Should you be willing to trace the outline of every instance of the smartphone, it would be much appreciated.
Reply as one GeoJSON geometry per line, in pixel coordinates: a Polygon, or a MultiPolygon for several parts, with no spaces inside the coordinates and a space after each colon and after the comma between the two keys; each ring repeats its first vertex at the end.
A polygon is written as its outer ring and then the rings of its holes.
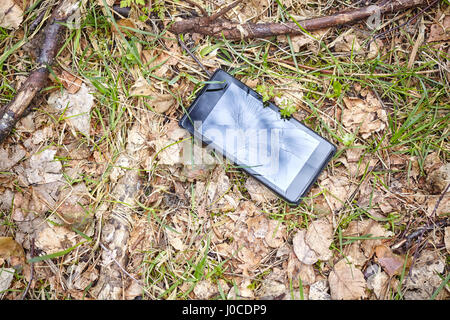
{"type": "Polygon", "coordinates": [[[263,102],[262,96],[223,70],[218,68],[200,91],[191,105],[180,120],[179,125],[190,132],[194,137],[199,139],[207,146],[228,159],[243,170],[263,184],[284,200],[292,204],[299,204],[335,153],[337,148],[331,143],[292,117],[287,119],[281,116],[279,107],[270,102],[263,102]]]}

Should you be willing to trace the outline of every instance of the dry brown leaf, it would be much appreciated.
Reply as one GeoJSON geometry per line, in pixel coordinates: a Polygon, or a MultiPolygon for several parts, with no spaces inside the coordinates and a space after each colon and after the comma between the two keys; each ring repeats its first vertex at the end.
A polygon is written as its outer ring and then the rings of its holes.
{"type": "Polygon", "coordinates": [[[342,124],[356,134],[357,130],[365,140],[374,133],[382,130],[386,127],[387,119],[387,115],[385,111],[375,95],[370,92],[365,92],[366,100],[354,97],[344,97],[343,100],[346,106],[342,113],[342,124]]]}
{"type": "Polygon", "coordinates": [[[393,253],[390,248],[384,245],[379,246],[375,247],[375,252],[379,263],[390,277],[397,275],[401,272],[405,262],[403,258],[393,253]]]}
{"type": "Polygon", "coordinates": [[[273,248],[277,248],[281,246],[285,241],[286,233],[285,225],[275,220],[268,220],[268,232],[266,233],[265,240],[265,241],[269,247],[273,248]]]}
{"type": "Polygon", "coordinates": [[[367,287],[374,292],[375,296],[379,299],[384,299],[384,295],[387,289],[389,282],[389,276],[384,272],[381,269],[378,265],[374,265],[378,267],[378,270],[367,278],[367,287]]]}
{"type": "Polygon", "coordinates": [[[252,177],[249,177],[246,182],[245,186],[250,195],[252,200],[258,203],[262,203],[267,202],[274,200],[278,199],[277,198],[273,192],[272,192],[263,185],[258,181],[252,177]]]}
{"type": "Polygon", "coordinates": [[[23,20],[23,9],[13,0],[2,0],[0,3],[0,27],[8,29],[17,29],[20,25],[23,20]]]}
{"type": "Polygon", "coordinates": [[[346,177],[342,176],[330,176],[323,180],[320,184],[322,188],[326,188],[329,192],[326,196],[327,199],[332,211],[340,209],[351,193],[350,183],[346,177]]]}
{"type": "Polygon", "coordinates": [[[294,252],[289,252],[289,258],[287,268],[287,272],[288,278],[292,280],[292,283],[295,289],[299,286],[299,279],[301,279],[303,285],[310,285],[314,282],[316,277],[314,271],[313,266],[305,264],[299,261],[294,252]]]}
{"type": "Polygon", "coordinates": [[[438,216],[448,214],[450,211],[450,189],[443,197],[439,203],[438,202],[440,197],[436,195],[437,196],[429,196],[426,202],[427,209],[425,213],[429,216],[438,216]]]}
{"type": "Polygon", "coordinates": [[[57,208],[57,212],[64,222],[76,228],[81,230],[85,226],[91,221],[93,217],[89,213],[88,207],[89,201],[89,193],[84,183],[80,183],[73,185],[69,188],[64,189],[60,191],[58,202],[56,206],[57,208]]]}
{"type": "Polygon", "coordinates": [[[21,245],[12,238],[10,237],[0,237],[0,266],[6,261],[10,264],[9,265],[15,268],[25,265],[25,254],[23,249],[21,245]]]}
{"type": "Polygon", "coordinates": [[[193,291],[197,298],[201,300],[206,300],[210,299],[219,292],[218,289],[217,285],[213,284],[210,280],[203,280],[199,282],[198,282],[195,287],[193,291]]]}
{"type": "Polygon", "coordinates": [[[158,52],[157,50],[143,50],[141,53],[141,58],[144,64],[147,65],[148,70],[153,68],[152,73],[156,76],[161,77],[165,76],[165,78],[170,66],[178,65],[178,60],[174,57],[170,55],[163,51],[158,52]]]}
{"type": "MultiPolygon", "coordinates": [[[[369,234],[371,238],[388,238],[394,235],[391,231],[389,231],[384,228],[378,223],[372,220],[368,223],[368,227],[365,230],[360,236],[369,236],[369,234]]],[[[364,253],[368,258],[372,256],[375,247],[382,244],[383,239],[375,239],[373,240],[363,240],[361,246],[364,253]]]]}
{"type": "Polygon", "coordinates": [[[69,230],[64,227],[50,225],[38,231],[36,241],[35,240],[36,247],[44,251],[46,254],[50,254],[65,250],[75,245],[76,243],[77,234],[74,232],[69,230]]]}
{"type": "Polygon", "coordinates": [[[309,226],[305,238],[305,242],[312,250],[316,252],[317,259],[324,261],[329,260],[332,256],[332,252],[329,248],[333,240],[333,228],[331,224],[328,220],[323,218],[313,221],[309,226]]]}
{"type": "Polygon", "coordinates": [[[331,296],[333,300],[355,300],[363,298],[366,296],[366,282],[363,273],[359,269],[355,267],[350,263],[347,262],[346,259],[342,259],[335,265],[328,278],[329,283],[330,287],[331,296]]]}
{"type": "Polygon", "coordinates": [[[152,87],[151,86],[145,78],[141,77],[139,77],[136,81],[131,87],[129,92],[130,96],[148,96],[152,95],[153,91],[152,87]]]}
{"type": "Polygon", "coordinates": [[[427,187],[433,195],[434,194],[441,194],[445,189],[450,182],[450,163],[449,163],[441,165],[438,169],[433,171],[427,175],[427,187]]]}
{"type": "MultiPolygon", "coordinates": [[[[117,24],[121,32],[125,35],[128,33],[134,33],[134,31],[127,28],[129,28],[136,29],[136,25],[131,19],[125,18],[126,19],[121,19],[117,21],[117,24]]],[[[117,29],[114,24],[111,24],[112,31],[116,34],[120,34],[119,33],[117,29]]]]}
{"type": "Polygon", "coordinates": [[[138,282],[133,280],[128,287],[125,292],[125,300],[133,300],[137,297],[139,297],[143,295],[144,291],[142,287],[138,282]]]}
{"type": "Polygon", "coordinates": [[[25,174],[29,184],[44,184],[57,182],[62,181],[63,177],[61,172],[62,168],[60,161],[54,159],[57,151],[55,148],[51,147],[39,152],[32,155],[29,161],[29,167],[25,169],[25,174]]]}
{"type": "Polygon", "coordinates": [[[361,243],[361,241],[356,241],[344,247],[344,254],[349,260],[351,262],[356,266],[363,266],[369,258],[364,255],[364,254],[360,247],[361,243]]]}
{"type": "Polygon", "coordinates": [[[61,73],[57,74],[58,77],[62,84],[69,94],[73,94],[77,93],[80,89],[83,81],[78,77],[70,73],[65,70],[62,70],[61,73]]]}
{"type": "Polygon", "coordinates": [[[352,51],[356,53],[361,51],[361,46],[358,37],[353,33],[352,29],[351,29],[337,37],[330,45],[330,47],[334,47],[336,52],[348,52],[352,51]]]}
{"type": "Polygon", "coordinates": [[[26,152],[24,148],[17,144],[11,147],[12,148],[6,149],[0,148],[0,171],[7,171],[9,170],[21,160],[26,154],[26,152]]]}
{"type": "Polygon", "coordinates": [[[376,58],[384,44],[382,40],[380,39],[376,39],[376,40],[371,42],[369,47],[369,51],[367,55],[368,60],[369,59],[373,59],[376,58]]]}
{"type": "Polygon", "coordinates": [[[329,293],[329,289],[328,282],[325,280],[319,280],[314,283],[310,286],[308,299],[311,300],[331,300],[331,297],[329,293]]]}
{"type": "Polygon", "coordinates": [[[90,134],[90,111],[94,104],[94,98],[89,89],[83,82],[77,93],[71,94],[66,90],[62,92],[58,91],[53,92],[48,99],[47,103],[57,111],[63,113],[65,120],[69,122],[76,130],[87,136],[90,134]]]}
{"type": "MultiPolygon", "coordinates": [[[[404,297],[407,300],[426,300],[430,299],[432,295],[441,284],[443,280],[441,278],[445,268],[445,260],[439,256],[439,251],[427,250],[422,252],[420,257],[417,260],[410,272],[410,276],[406,278],[405,286],[406,290],[404,297]]],[[[446,290],[441,290],[441,293],[435,298],[442,299],[447,295],[446,290]]]]}
{"type": "Polygon", "coordinates": [[[316,252],[311,249],[305,242],[305,238],[307,231],[303,230],[299,230],[293,239],[293,248],[296,255],[299,260],[303,263],[309,265],[311,265],[318,261],[318,258],[316,252]]]}
{"type": "Polygon", "coordinates": [[[446,15],[443,21],[439,23],[435,23],[431,25],[429,35],[427,41],[427,42],[446,41],[450,40],[450,15],[446,15]]]}
{"type": "Polygon", "coordinates": [[[2,296],[1,296],[4,291],[9,289],[15,274],[15,269],[11,268],[6,268],[0,267],[0,298],[2,298],[2,296]]]}

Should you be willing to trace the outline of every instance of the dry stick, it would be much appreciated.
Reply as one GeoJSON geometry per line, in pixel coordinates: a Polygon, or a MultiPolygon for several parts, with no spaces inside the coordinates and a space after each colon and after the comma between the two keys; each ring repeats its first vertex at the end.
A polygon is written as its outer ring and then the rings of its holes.
{"type": "Polygon", "coordinates": [[[39,67],[31,73],[19,90],[13,100],[0,109],[0,143],[7,137],[17,122],[21,119],[34,97],[45,87],[49,74],[49,69],[52,65],[58,51],[62,44],[64,27],[61,23],[66,21],[78,8],[78,0],[65,0],[55,9],[44,31],[45,38],[41,48],[40,54],[37,60],[39,67]]]}
{"type": "Polygon", "coordinates": [[[210,21],[214,21],[214,20],[219,18],[226,14],[228,12],[242,2],[242,0],[237,0],[226,7],[221,9],[220,11],[208,17],[209,22],[210,21]]]}
{"type": "MultiPolygon", "coordinates": [[[[436,222],[435,223],[433,219],[432,221],[433,222],[428,224],[424,227],[419,229],[405,237],[405,238],[396,244],[391,247],[391,249],[396,249],[406,244],[406,247],[409,248],[411,240],[419,236],[422,237],[425,232],[428,231],[432,230],[436,227],[445,227],[449,225],[450,223],[448,219],[444,219],[436,222]]],[[[432,212],[431,217],[434,218],[437,210],[440,204],[450,187],[449,183],[441,194],[436,203],[432,212]]]]}
{"type": "Polygon", "coordinates": [[[386,31],[379,34],[375,35],[371,41],[369,41],[368,45],[369,47],[370,43],[378,38],[382,37],[388,33],[390,33],[410,23],[420,16],[422,14],[428,9],[435,5],[439,0],[434,0],[434,1],[423,9],[420,9],[420,12],[418,13],[410,19],[403,23],[386,31]]]}
{"type": "Polygon", "coordinates": [[[186,2],[198,8],[201,12],[204,17],[207,17],[208,15],[205,9],[201,6],[195,2],[190,0],[183,0],[186,2]]]}
{"type": "Polygon", "coordinates": [[[197,17],[175,22],[168,30],[176,34],[189,33],[196,33],[204,35],[208,35],[219,38],[223,37],[229,40],[233,40],[270,37],[271,36],[291,34],[291,35],[302,34],[304,30],[311,31],[336,26],[348,24],[368,18],[373,15],[378,13],[383,14],[400,11],[429,4],[427,0],[394,0],[387,3],[383,3],[379,5],[373,5],[328,16],[299,21],[298,24],[294,22],[284,23],[249,23],[241,24],[225,19],[220,18],[219,14],[225,9],[215,15],[219,16],[214,21],[208,17],[197,17]]]}
{"type": "MultiPolygon", "coordinates": [[[[31,263],[30,268],[30,279],[24,292],[21,298],[21,300],[24,300],[28,292],[32,282],[34,278],[34,263],[31,263]]],[[[34,238],[32,238],[31,245],[31,250],[30,254],[32,259],[34,256],[35,242],[34,238]]]]}

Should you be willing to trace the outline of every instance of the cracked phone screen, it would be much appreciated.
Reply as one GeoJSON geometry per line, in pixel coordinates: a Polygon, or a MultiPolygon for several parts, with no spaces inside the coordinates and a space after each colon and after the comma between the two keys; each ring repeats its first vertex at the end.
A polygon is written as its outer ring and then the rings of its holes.
{"type": "Polygon", "coordinates": [[[292,121],[282,118],[279,112],[268,107],[264,107],[262,102],[235,84],[231,83],[207,117],[197,128],[202,135],[212,142],[214,148],[234,162],[242,166],[252,168],[257,174],[262,176],[285,192],[303,167],[320,142],[292,121]]]}

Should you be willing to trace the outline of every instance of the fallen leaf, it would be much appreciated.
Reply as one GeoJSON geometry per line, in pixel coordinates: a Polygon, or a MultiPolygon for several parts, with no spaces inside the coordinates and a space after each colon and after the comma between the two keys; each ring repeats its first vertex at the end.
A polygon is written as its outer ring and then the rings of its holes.
{"type": "Polygon", "coordinates": [[[430,28],[429,36],[428,37],[427,42],[446,41],[450,40],[450,15],[446,15],[442,22],[432,24],[430,28]]]}
{"type": "Polygon", "coordinates": [[[0,294],[2,294],[4,291],[9,289],[15,274],[15,269],[11,268],[2,268],[4,267],[0,268],[0,294]]]}
{"type": "Polygon", "coordinates": [[[135,281],[133,280],[125,291],[125,300],[133,300],[137,298],[137,297],[141,297],[144,293],[144,291],[141,285],[135,281]]]}
{"type": "Polygon", "coordinates": [[[129,94],[130,92],[130,96],[148,96],[152,95],[153,91],[152,87],[151,86],[145,78],[141,77],[139,77],[130,89],[129,94]]]}
{"type": "Polygon", "coordinates": [[[93,217],[89,214],[89,210],[88,206],[89,202],[89,193],[84,183],[79,183],[63,189],[60,192],[58,202],[56,205],[57,211],[56,211],[65,223],[74,227],[81,230],[85,226],[91,221],[93,217]]]}
{"type": "Polygon", "coordinates": [[[308,265],[303,263],[299,261],[295,254],[295,253],[290,252],[289,257],[287,268],[287,273],[288,277],[292,282],[295,289],[299,286],[299,281],[301,278],[302,285],[311,285],[315,280],[316,276],[312,265],[308,265]]]}
{"type": "Polygon", "coordinates": [[[309,265],[311,265],[318,261],[318,258],[316,252],[311,249],[305,242],[305,238],[307,231],[303,230],[299,230],[293,239],[293,248],[296,255],[299,260],[303,263],[309,265]]]}
{"type": "Polygon", "coordinates": [[[351,194],[350,182],[344,177],[336,177],[330,176],[323,180],[320,184],[321,187],[328,190],[326,197],[330,206],[332,211],[338,210],[342,207],[346,200],[351,194]]]}
{"type": "Polygon", "coordinates": [[[435,170],[428,174],[426,179],[427,183],[427,187],[430,191],[430,193],[434,194],[438,194],[440,195],[445,189],[450,182],[450,163],[446,163],[441,166],[436,170],[435,170]]]}
{"type": "Polygon", "coordinates": [[[368,277],[367,278],[367,285],[368,289],[373,290],[374,293],[378,300],[379,299],[384,299],[384,295],[386,292],[389,282],[389,277],[385,272],[384,273],[378,265],[374,265],[378,267],[378,270],[368,277]]]}
{"type": "Polygon", "coordinates": [[[89,136],[90,134],[90,111],[94,104],[94,98],[89,89],[83,82],[80,88],[75,94],[71,94],[66,90],[62,92],[58,91],[53,92],[48,99],[48,104],[57,111],[62,113],[65,120],[69,122],[73,127],[84,135],[89,136]]]}
{"type": "Polygon", "coordinates": [[[276,195],[268,189],[262,184],[258,181],[252,177],[249,177],[246,182],[245,184],[245,188],[246,188],[250,195],[252,200],[258,203],[260,203],[269,202],[277,199],[276,195]]]}
{"type": "Polygon", "coordinates": [[[33,154],[29,160],[29,167],[25,169],[25,174],[27,179],[30,184],[44,184],[57,182],[62,181],[63,177],[61,172],[62,168],[60,161],[54,159],[57,151],[55,148],[51,147],[39,152],[33,154]]]}
{"type": "Polygon", "coordinates": [[[260,294],[263,300],[269,300],[278,299],[286,294],[287,289],[285,284],[281,282],[270,279],[267,279],[263,281],[261,288],[260,294]]]}
{"type": "Polygon", "coordinates": [[[330,287],[331,296],[333,300],[354,300],[364,298],[366,295],[365,288],[366,290],[366,282],[363,273],[359,269],[355,267],[350,263],[347,262],[346,259],[342,259],[336,263],[333,269],[330,273],[328,279],[330,287]]]}
{"type": "Polygon", "coordinates": [[[332,256],[332,252],[329,248],[333,240],[333,228],[331,224],[327,219],[319,219],[314,221],[308,226],[308,230],[305,237],[305,242],[317,255],[317,259],[324,261],[329,260],[332,256]]]}
{"type": "Polygon", "coordinates": [[[83,80],[70,73],[65,70],[63,70],[58,74],[57,75],[62,84],[69,94],[73,94],[77,93],[80,90],[83,80]]]}
{"type": "MultiPolygon", "coordinates": [[[[403,297],[407,300],[426,300],[430,299],[432,295],[441,284],[443,280],[440,275],[444,272],[446,264],[437,251],[427,250],[422,252],[410,272],[410,276],[406,277],[406,281],[404,287],[406,290],[403,297]]],[[[441,295],[446,295],[446,290],[442,290],[441,295]]]]}
{"type": "Polygon", "coordinates": [[[23,249],[21,245],[14,240],[13,238],[9,237],[0,237],[0,265],[2,265],[6,260],[12,267],[16,268],[25,265],[25,254],[23,249]]]}
{"type": "Polygon", "coordinates": [[[329,290],[328,282],[325,280],[319,280],[311,285],[309,289],[309,293],[308,298],[310,300],[331,300],[331,297],[329,293],[328,294],[329,290]]]}
{"type": "Polygon", "coordinates": [[[384,44],[382,40],[380,39],[376,39],[376,40],[371,42],[369,47],[369,51],[367,55],[368,60],[369,59],[373,59],[376,58],[384,44]]]}
{"type": "Polygon", "coordinates": [[[343,33],[334,40],[330,45],[330,47],[334,47],[336,52],[349,52],[351,51],[356,53],[357,52],[361,51],[361,45],[360,45],[358,37],[354,34],[352,33],[352,29],[351,29],[344,33],[343,33]]]}
{"type": "MultiPolygon", "coordinates": [[[[127,28],[137,29],[135,24],[131,19],[125,18],[123,19],[121,19],[116,22],[121,32],[126,36],[128,32],[129,33],[134,33],[134,31],[127,28]]],[[[111,24],[112,31],[116,34],[119,35],[119,31],[117,29],[114,24],[111,24]]]]}
{"type": "Polygon", "coordinates": [[[21,160],[25,157],[26,153],[25,149],[19,145],[17,144],[7,149],[0,148],[0,171],[7,171],[9,170],[21,160]]]}
{"type": "Polygon", "coordinates": [[[374,133],[375,133],[385,129],[387,121],[387,115],[381,104],[373,93],[367,91],[365,100],[354,97],[344,97],[343,100],[346,107],[344,109],[342,113],[342,124],[354,133],[358,132],[365,140],[374,133]]]}
{"type": "Polygon", "coordinates": [[[8,211],[10,210],[13,203],[14,195],[14,193],[9,189],[4,189],[0,188],[0,210],[8,211]]]}
{"type": "Polygon", "coordinates": [[[211,299],[214,295],[218,294],[218,290],[217,285],[213,284],[210,280],[203,280],[199,282],[198,282],[195,287],[193,291],[197,298],[201,300],[206,300],[211,299]]]}
{"type": "Polygon", "coordinates": [[[265,236],[265,243],[272,248],[277,248],[281,246],[285,241],[286,232],[285,225],[275,220],[268,220],[268,230],[265,236]]]}
{"type": "Polygon", "coordinates": [[[166,234],[167,234],[170,245],[176,250],[178,251],[182,251],[185,250],[186,246],[182,240],[181,241],[181,237],[182,235],[176,233],[170,230],[167,230],[166,234]]]}
{"type": "Polygon", "coordinates": [[[148,69],[153,69],[152,72],[155,76],[161,77],[165,76],[169,69],[169,67],[178,64],[178,60],[174,57],[170,55],[163,51],[159,52],[156,50],[143,50],[141,53],[141,59],[148,69]]]}
{"type": "MultiPolygon", "coordinates": [[[[450,196],[448,194],[444,195],[439,204],[438,202],[440,197],[438,196],[432,196],[427,198],[426,204],[427,208],[426,213],[429,216],[434,216],[432,215],[438,216],[448,214],[450,211],[450,196]]],[[[450,189],[449,191],[447,193],[450,193],[450,189]]]]}
{"type": "Polygon", "coordinates": [[[13,0],[2,0],[0,3],[0,27],[8,29],[17,29],[20,25],[23,20],[23,9],[13,0]]]}
{"type": "Polygon", "coordinates": [[[76,244],[76,239],[77,235],[76,233],[65,228],[65,227],[51,225],[47,226],[38,232],[37,237],[35,241],[36,247],[42,250],[47,254],[51,254],[59,252],[68,249],[76,244]]]}
{"type": "Polygon", "coordinates": [[[375,252],[379,263],[390,277],[391,277],[400,273],[405,263],[403,258],[393,253],[390,248],[384,245],[380,245],[375,248],[375,252]]]}

